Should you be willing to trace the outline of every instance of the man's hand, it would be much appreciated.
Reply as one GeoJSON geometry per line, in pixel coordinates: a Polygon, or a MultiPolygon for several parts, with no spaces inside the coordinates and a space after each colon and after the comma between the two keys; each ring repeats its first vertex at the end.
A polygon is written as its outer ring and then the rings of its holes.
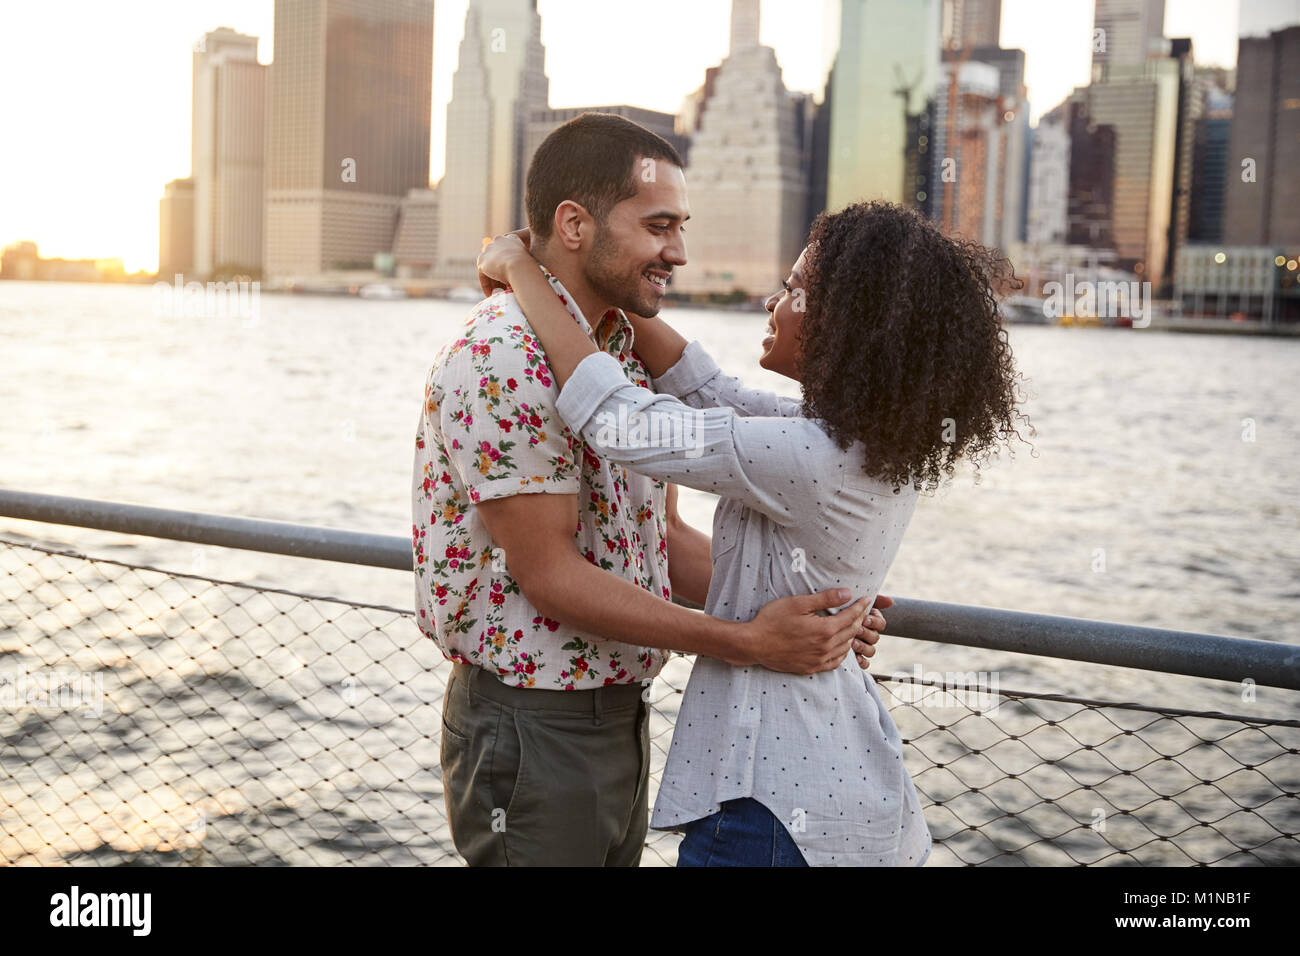
{"type": "MultiPolygon", "coordinates": [[[[744,623],[719,619],[679,606],[585,560],[574,545],[574,531],[579,516],[577,494],[523,494],[477,502],[476,506],[495,544],[504,549],[509,574],[536,610],[565,624],[611,640],[708,656],[738,666],[761,666],[788,673],[807,674],[838,668],[858,638],[869,648],[874,636],[863,628],[869,599],[864,597],[835,614],[818,614],[843,603],[852,595],[845,588],[778,599],[764,606],[752,621],[744,623]]],[[[893,602],[878,598],[877,606],[886,607],[893,602]]],[[[884,627],[883,616],[872,622],[884,627]]]]}
{"type": "Polygon", "coordinates": [[[734,664],[762,666],[771,670],[799,674],[810,674],[837,668],[849,652],[855,639],[864,636],[863,623],[869,609],[866,597],[862,598],[835,614],[824,615],[817,613],[843,603],[851,594],[846,589],[831,589],[811,595],[798,595],[774,600],[765,605],[745,627],[747,639],[742,650],[745,659],[729,661],[734,664]]]}
{"type": "Polygon", "coordinates": [[[886,626],[885,619],[879,610],[894,605],[893,599],[882,594],[877,596],[870,614],[864,623],[867,629],[862,638],[853,641],[853,649],[859,665],[864,670],[868,669],[870,663],[869,658],[875,655],[875,646],[886,626]]]}

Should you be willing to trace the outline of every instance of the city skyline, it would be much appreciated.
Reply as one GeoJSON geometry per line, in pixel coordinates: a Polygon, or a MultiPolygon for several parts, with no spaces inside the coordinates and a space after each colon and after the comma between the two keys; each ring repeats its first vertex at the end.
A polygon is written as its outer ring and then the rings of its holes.
{"type": "MultiPolygon", "coordinates": [[[[153,270],[158,260],[157,204],[163,182],[189,175],[190,81],[192,47],[206,32],[224,26],[259,38],[259,62],[268,64],[273,41],[271,0],[230,0],[196,9],[139,4],[160,12],[154,23],[145,15],[125,25],[101,9],[87,5],[75,34],[65,30],[60,59],[17,46],[14,37],[40,35],[39,21],[52,18],[47,8],[7,16],[32,29],[10,30],[0,42],[0,69],[13,89],[21,77],[42,95],[22,100],[10,110],[9,129],[39,139],[39,147],[8,153],[0,186],[0,245],[28,239],[38,243],[44,256],[122,258],[128,271],[153,270]],[[146,91],[158,105],[127,107],[146,91]],[[76,116],[76,122],[51,123],[58,116],[76,116]],[[82,65],[76,72],[65,68],[70,60],[82,65]],[[83,167],[87,153],[94,157],[89,171],[83,167]]],[[[553,108],[617,102],[673,113],[727,52],[730,0],[691,4],[670,0],[653,25],[636,18],[634,8],[591,7],[538,0],[553,108]],[[674,43],[670,76],[625,70],[603,74],[598,83],[575,60],[587,48],[613,37],[660,63],[665,41],[674,43]],[[674,7],[689,9],[692,30],[675,33],[674,7]]],[[[1034,121],[1088,78],[1092,2],[1080,0],[1054,8],[1048,21],[1026,0],[1003,0],[1002,45],[1026,50],[1026,78],[1034,121]]],[[[807,16],[807,5],[779,0],[764,2],[760,41],[775,48],[787,87],[821,98],[829,58],[821,16],[807,16]]],[[[1191,35],[1197,62],[1230,66],[1236,61],[1236,6],[1197,0],[1169,0],[1166,6],[1165,35],[1191,35]]],[[[440,180],[444,166],[443,127],[468,0],[437,0],[435,11],[431,184],[440,180]]]]}

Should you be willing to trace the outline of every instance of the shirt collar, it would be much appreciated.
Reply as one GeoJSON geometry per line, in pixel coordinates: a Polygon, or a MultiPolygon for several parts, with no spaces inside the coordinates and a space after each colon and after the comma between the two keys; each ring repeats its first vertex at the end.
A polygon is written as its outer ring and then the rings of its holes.
{"type": "MultiPolygon", "coordinates": [[[[622,309],[610,308],[602,316],[597,325],[597,330],[603,325],[610,325],[610,331],[604,345],[604,350],[623,361],[632,349],[633,337],[633,329],[622,309]]],[[[595,332],[576,303],[557,277],[539,263],[540,268],[565,307],[583,329],[599,347],[599,340],[595,337],[595,332]]]]}

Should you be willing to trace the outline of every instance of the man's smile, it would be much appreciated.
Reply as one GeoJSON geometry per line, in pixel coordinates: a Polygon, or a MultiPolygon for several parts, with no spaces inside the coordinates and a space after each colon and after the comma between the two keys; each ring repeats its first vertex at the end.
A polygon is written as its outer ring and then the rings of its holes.
{"type": "Polygon", "coordinates": [[[661,291],[665,291],[668,280],[670,276],[670,272],[654,269],[647,269],[642,274],[651,284],[661,291]]]}

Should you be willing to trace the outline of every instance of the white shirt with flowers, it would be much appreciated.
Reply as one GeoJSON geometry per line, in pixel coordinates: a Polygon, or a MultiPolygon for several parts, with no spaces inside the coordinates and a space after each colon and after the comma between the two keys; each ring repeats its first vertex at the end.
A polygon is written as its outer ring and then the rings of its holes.
{"type": "MultiPolygon", "coordinates": [[[[439,351],[428,374],[417,432],[413,478],[413,549],[417,622],[423,634],[435,641],[447,658],[484,668],[510,686],[570,690],[639,682],[655,677],[666,660],[667,652],[606,639],[541,615],[523,595],[475,508],[476,502],[529,493],[578,494],[579,516],[573,543],[586,560],[663,598],[670,599],[665,518],[666,484],[595,456],[580,435],[573,434],[555,409],[558,393],[541,346],[511,291],[498,291],[471,310],[462,334],[439,351]]],[[[600,320],[611,329],[604,348],[619,361],[630,382],[649,387],[649,374],[632,350],[632,328],[620,310],[610,309],[600,320]]],[[[590,336],[592,329],[558,279],[543,267],[544,274],[571,315],[590,336]]]]}

